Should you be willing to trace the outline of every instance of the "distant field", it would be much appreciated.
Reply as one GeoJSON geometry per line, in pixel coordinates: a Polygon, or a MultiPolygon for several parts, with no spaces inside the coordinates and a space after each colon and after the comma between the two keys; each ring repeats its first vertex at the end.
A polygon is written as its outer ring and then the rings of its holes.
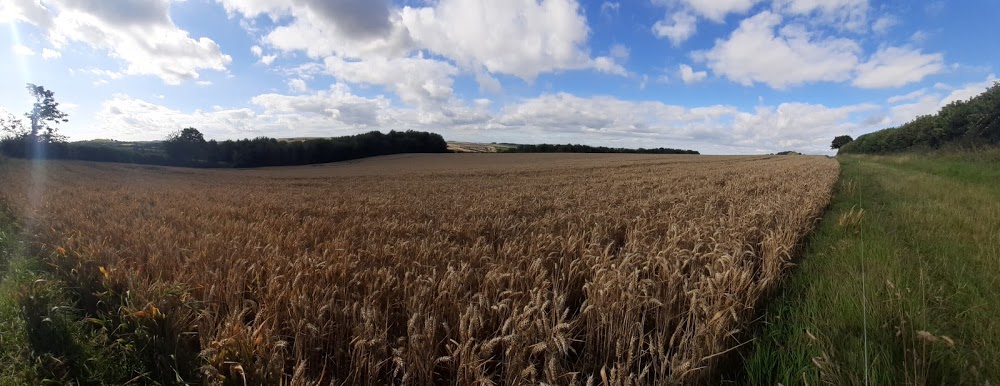
{"type": "Polygon", "coordinates": [[[204,383],[303,384],[314,382],[341,384],[698,384],[713,381],[736,348],[744,347],[761,301],[773,292],[799,245],[826,207],[839,171],[837,161],[823,157],[733,157],[588,154],[436,154],[380,157],[330,165],[244,170],[205,170],[72,162],[9,162],[0,169],[0,194],[46,256],[57,275],[82,292],[76,305],[103,323],[148,326],[154,345],[177,376],[202,378],[204,383]]]}
{"type": "Polygon", "coordinates": [[[493,153],[514,147],[513,145],[493,144],[462,142],[448,142],[448,149],[454,152],[467,153],[493,153]]]}

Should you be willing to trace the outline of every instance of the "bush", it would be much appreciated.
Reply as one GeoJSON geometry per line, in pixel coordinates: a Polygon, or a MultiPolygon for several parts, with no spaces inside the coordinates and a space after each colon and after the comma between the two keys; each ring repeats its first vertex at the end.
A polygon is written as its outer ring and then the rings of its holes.
{"type": "Polygon", "coordinates": [[[1000,145],[1000,81],[983,93],[966,101],[955,101],[942,108],[937,114],[921,116],[898,127],[886,129],[863,135],[841,147],[840,153],[890,153],[923,149],[939,149],[943,147],[956,148],[973,148],[988,147],[1000,145]]]}

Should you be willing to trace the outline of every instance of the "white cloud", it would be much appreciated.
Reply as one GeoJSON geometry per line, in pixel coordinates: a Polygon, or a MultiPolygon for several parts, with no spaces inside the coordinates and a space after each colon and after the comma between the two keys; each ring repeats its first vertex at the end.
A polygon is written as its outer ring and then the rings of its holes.
{"type": "Polygon", "coordinates": [[[265,94],[256,96],[251,99],[252,103],[264,109],[264,115],[271,117],[275,123],[283,123],[288,125],[301,124],[307,129],[312,128],[321,128],[323,124],[336,126],[355,128],[374,128],[389,120],[389,116],[392,112],[388,99],[381,97],[371,99],[362,97],[352,94],[348,86],[341,84],[333,84],[328,91],[321,91],[308,95],[292,96],[277,94],[265,94]]]}
{"type": "Polygon", "coordinates": [[[15,44],[11,46],[11,51],[14,55],[21,56],[31,56],[35,55],[35,51],[28,47],[20,44],[15,44]]]}
{"type": "Polygon", "coordinates": [[[927,93],[927,89],[920,89],[903,95],[899,95],[888,98],[886,102],[894,104],[901,102],[915,100],[926,95],[927,93]]]}
{"type": "Polygon", "coordinates": [[[874,22],[872,26],[872,31],[879,35],[884,34],[888,32],[891,28],[899,23],[898,19],[890,15],[881,17],[874,22]]]}
{"type": "Polygon", "coordinates": [[[239,12],[251,18],[264,14],[275,16],[294,16],[320,22],[325,26],[330,27],[330,32],[343,37],[354,39],[360,39],[383,36],[393,28],[390,19],[389,2],[384,0],[219,0],[229,13],[239,12]]]}
{"type": "Polygon", "coordinates": [[[859,129],[859,116],[879,108],[871,105],[853,105],[837,107],[799,103],[787,103],[776,106],[761,106],[749,111],[723,105],[687,107],[666,104],[656,101],[628,101],[608,96],[580,97],[566,93],[548,94],[512,102],[491,113],[492,101],[481,98],[467,104],[452,99],[430,109],[397,108],[385,97],[368,98],[354,95],[348,86],[338,83],[328,89],[299,95],[264,94],[251,98],[254,108],[215,108],[209,111],[184,112],[119,94],[105,102],[95,118],[93,126],[114,131],[116,138],[129,139],[161,138],[182,127],[196,126],[210,138],[243,138],[261,135],[277,137],[325,136],[350,134],[373,130],[404,129],[433,130],[452,140],[490,140],[529,143],[583,143],[609,146],[690,148],[709,153],[756,153],[793,150],[825,154],[831,137],[859,129]]]}
{"type": "Polygon", "coordinates": [[[265,55],[267,56],[262,56],[259,60],[259,62],[265,65],[269,66],[274,62],[277,57],[276,55],[265,55]]]}
{"type": "Polygon", "coordinates": [[[162,138],[184,127],[196,127],[210,138],[227,137],[245,137],[274,125],[248,108],[213,111],[209,112],[197,110],[191,113],[186,113],[139,99],[135,99],[123,94],[117,94],[105,101],[94,117],[93,130],[104,135],[114,132],[114,137],[126,140],[132,139],[145,140],[162,138]]]}
{"type": "Polygon", "coordinates": [[[61,53],[58,51],[47,48],[43,48],[42,53],[42,57],[47,60],[49,60],[56,59],[61,57],[61,53]]]}
{"type": "Polygon", "coordinates": [[[742,14],[750,10],[751,8],[762,0],[681,0],[685,3],[698,14],[710,20],[717,22],[723,22],[726,16],[732,13],[742,14]]]}
{"type": "Polygon", "coordinates": [[[899,87],[914,82],[919,82],[929,75],[936,74],[944,69],[943,56],[939,54],[924,54],[918,49],[912,49],[896,47],[887,47],[879,50],[870,57],[868,61],[859,65],[857,70],[858,74],[853,83],[856,87],[867,88],[878,88],[899,87]]]}
{"type": "Polygon", "coordinates": [[[828,153],[829,140],[835,136],[858,129],[858,115],[879,109],[874,105],[854,105],[831,108],[821,105],[798,103],[785,103],[776,107],[763,106],[747,112],[731,106],[710,106],[694,108],[669,105],[658,102],[630,102],[611,97],[584,98],[562,93],[531,98],[505,108],[487,127],[493,132],[517,131],[523,136],[533,136],[542,142],[584,142],[605,144],[616,143],[625,146],[661,146],[693,148],[711,153],[754,152],[772,152],[782,150],[796,150],[814,153],[828,153]]]}
{"type": "Polygon", "coordinates": [[[296,93],[303,93],[308,92],[309,88],[305,80],[300,78],[296,78],[288,81],[288,86],[290,90],[296,93]]]}
{"type": "Polygon", "coordinates": [[[623,76],[627,76],[627,71],[624,67],[617,63],[616,63],[614,59],[610,57],[603,56],[593,59],[592,67],[598,71],[615,75],[623,76]]]}
{"type": "Polygon", "coordinates": [[[969,83],[957,88],[938,83],[932,88],[923,88],[907,94],[892,97],[887,100],[892,105],[888,107],[889,114],[881,123],[883,127],[896,126],[910,121],[919,116],[937,113],[941,108],[954,101],[965,101],[982,93],[999,79],[994,74],[990,74],[984,81],[969,83]]]}
{"type": "Polygon", "coordinates": [[[213,83],[212,81],[204,80],[194,82],[199,86],[206,87],[212,85],[213,83]]]}
{"type": "Polygon", "coordinates": [[[868,0],[774,0],[773,7],[776,11],[787,15],[810,16],[813,22],[819,23],[841,29],[860,31],[867,29],[869,5],[868,0]]]}
{"type": "Polygon", "coordinates": [[[252,45],[250,49],[253,55],[257,57],[261,57],[262,55],[262,47],[261,47],[258,45],[252,45]]]}
{"type": "Polygon", "coordinates": [[[747,86],[757,82],[779,89],[819,81],[843,81],[849,79],[858,63],[858,55],[861,51],[860,45],[849,39],[815,37],[801,25],[789,24],[775,31],[782,21],[782,16],[766,11],[742,21],[737,29],[726,40],[718,40],[712,49],[696,54],[695,58],[705,59],[710,69],[715,73],[747,86]]]}
{"type": "Polygon", "coordinates": [[[324,62],[326,71],[342,82],[381,85],[397,94],[403,101],[414,104],[422,104],[439,103],[452,97],[452,78],[459,70],[447,62],[419,57],[386,59],[382,58],[373,58],[363,61],[350,61],[335,57],[328,57],[324,62]]]}
{"type": "Polygon", "coordinates": [[[995,74],[990,74],[985,81],[967,84],[960,88],[954,90],[942,99],[938,105],[942,107],[954,101],[965,101],[986,91],[986,89],[992,86],[998,79],[995,74]]]}
{"type": "Polygon", "coordinates": [[[497,94],[502,91],[502,86],[499,80],[492,76],[484,69],[479,69],[473,73],[479,88],[480,92],[497,94]]]}
{"type": "Polygon", "coordinates": [[[402,21],[417,44],[449,58],[466,68],[485,67],[489,72],[510,74],[532,82],[539,74],[561,70],[592,68],[602,64],[589,58],[585,48],[589,30],[585,16],[575,0],[529,0],[483,1],[441,0],[432,7],[415,8],[407,7],[401,11],[402,21]]]}
{"type": "Polygon", "coordinates": [[[72,43],[79,42],[101,50],[106,50],[111,56],[122,60],[126,63],[125,73],[131,75],[152,75],[161,78],[165,83],[176,84],[192,79],[197,79],[201,70],[225,70],[232,58],[222,53],[218,44],[206,37],[194,38],[174,24],[169,14],[170,0],[111,2],[100,0],[51,0],[44,4],[22,1],[13,7],[19,12],[17,19],[35,24],[47,34],[49,42],[58,49],[72,43]]]}
{"type": "Polygon", "coordinates": [[[601,10],[602,14],[609,15],[613,13],[617,13],[620,8],[620,2],[604,1],[601,6],[601,10]]]}
{"type": "Polygon", "coordinates": [[[668,38],[675,47],[687,40],[695,34],[697,26],[697,18],[684,11],[674,13],[670,18],[670,21],[664,20],[657,21],[653,27],[653,31],[656,36],[660,38],[668,38]]]}
{"type": "Polygon", "coordinates": [[[615,59],[623,61],[627,61],[630,56],[630,52],[629,48],[622,44],[616,44],[611,47],[610,52],[610,56],[615,59]]]}
{"type": "Polygon", "coordinates": [[[707,72],[703,71],[693,71],[692,67],[685,64],[681,64],[678,70],[678,74],[685,84],[690,84],[697,83],[703,80],[708,76],[707,72]]]}

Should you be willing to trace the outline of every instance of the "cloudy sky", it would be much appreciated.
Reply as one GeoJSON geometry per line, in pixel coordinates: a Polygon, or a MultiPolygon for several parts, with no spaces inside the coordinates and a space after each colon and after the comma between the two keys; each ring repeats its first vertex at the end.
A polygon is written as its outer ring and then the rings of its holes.
{"type": "Polygon", "coordinates": [[[53,90],[72,121],[60,127],[72,139],[152,140],[189,125],[199,128],[210,138],[334,136],[377,130],[425,130],[441,133],[449,140],[531,143],[582,143],[607,146],[692,148],[710,154],[730,153],[747,154],[792,150],[825,154],[834,135],[857,135],[908,121],[918,115],[935,112],[943,104],[977,95],[993,82],[1000,53],[991,41],[1000,34],[1000,2],[989,0],[947,1],[861,0],[135,0],[1,0],[0,5],[0,46],[6,49],[0,73],[0,107],[21,114],[31,104],[23,85],[31,81],[53,90]]]}

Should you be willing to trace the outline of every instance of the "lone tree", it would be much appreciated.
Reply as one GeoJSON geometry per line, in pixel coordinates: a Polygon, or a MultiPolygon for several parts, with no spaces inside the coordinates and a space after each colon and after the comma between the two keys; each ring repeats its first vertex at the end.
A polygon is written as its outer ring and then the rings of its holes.
{"type": "Polygon", "coordinates": [[[35,100],[32,110],[24,115],[30,119],[31,129],[27,139],[31,143],[48,143],[65,141],[65,137],[57,133],[57,128],[53,125],[68,122],[67,114],[58,109],[59,103],[55,102],[53,91],[44,89],[44,87],[29,83],[26,87],[35,100]]]}
{"type": "Polygon", "coordinates": [[[186,163],[190,163],[195,161],[202,157],[207,143],[202,133],[198,130],[192,127],[188,127],[178,132],[173,133],[165,140],[164,145],[166,151],[169,157],[174,160],[186,163]]]}
{"type": "Polygon", "coordinates": [[[848,135],[844,135],[835,137],[831,145],[831,149],[839,149],[848,143],[853,141],[852,137],[848,135]]]}

